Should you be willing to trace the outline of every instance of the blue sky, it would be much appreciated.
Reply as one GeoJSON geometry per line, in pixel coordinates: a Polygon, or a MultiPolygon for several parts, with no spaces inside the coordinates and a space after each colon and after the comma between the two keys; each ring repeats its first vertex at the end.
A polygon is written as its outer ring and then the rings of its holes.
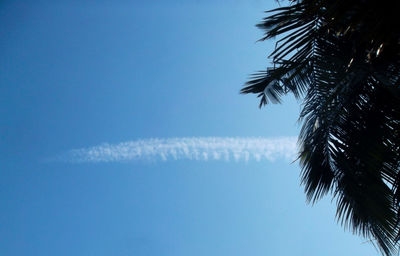
{"type": "Polygon", "coordinates": [[[263,11],[277,6],[274,1],[140,1],[44,1],[3,1],[0,5],[0,68],[0,255],[105,255],[332,255],[377,255],[377,251],[365,240],[345,231],[335,222],[335,206],[327,199],[312,207],[306,204],[299,178],[300,167],[284,158],[241,161],[175,159],[98,162],[46,161],[72,150],[139,140],[204,137],[229,138],[265,137],[271,139],[298,135],[297,118],[300,105],[291,97],[286,98],[283,105],[273,105],[259,110],[256,97],[237,93],[250,74],[266,66],[273,42],[255,43],[263,34],[253,26],[264,17],[263,11]]]}

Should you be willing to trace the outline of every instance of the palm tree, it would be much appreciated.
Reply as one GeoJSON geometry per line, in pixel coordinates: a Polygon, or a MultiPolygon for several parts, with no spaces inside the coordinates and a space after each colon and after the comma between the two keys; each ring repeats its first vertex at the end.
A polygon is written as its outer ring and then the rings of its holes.
{"type": "Polygon", "coordinates": [[[301,175],[307,197],[313,203],[329,192],[337,201],[337,217],[341,224],[350,228],[353,232],[372,239],[378,246],[383,254],[392,255],[397,252],[400,233],[400,170],[400,21],[398,14],[400,3],[369,0],[290,0],[288,5],[269,11],[270,15],[257,26],[265,31],[263,40],[279,37],[275,48],[271,55],[273,64],[264,71],[254,74],[241,91],[243,93],[255,93],[261,98],[260,107],[269,103],[279,103],[282,95],[292,93],[303,102],[300,117],[302,127],[299,139],[300,150],[299,158],[302,169],[301,175]]]}

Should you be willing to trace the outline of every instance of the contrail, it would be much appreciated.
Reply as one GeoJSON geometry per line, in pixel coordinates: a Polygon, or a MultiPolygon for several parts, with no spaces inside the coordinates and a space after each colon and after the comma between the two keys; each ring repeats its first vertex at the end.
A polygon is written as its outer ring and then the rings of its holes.
{"type": "Polygon", "coordinates": [[[205,161],[209,160],[242,161],[248,161],[253,160],[257,161],[266,160],[272,161],[276,159],[294,160],[296,155],[296,145],[297,137],[262,138],[250,137],[252,138],[214,137],[186,137],[182,138],[168,138],[164,139],[156,138],[124,142],[117,144],[109,144],[105,143],[100,145],[91,147],[71,150],[56,157],[55,161],[63,161],[75,163],[119,162],[135,161],[142,160],[158,161],[177,160],[194,160],[205,161]]]}

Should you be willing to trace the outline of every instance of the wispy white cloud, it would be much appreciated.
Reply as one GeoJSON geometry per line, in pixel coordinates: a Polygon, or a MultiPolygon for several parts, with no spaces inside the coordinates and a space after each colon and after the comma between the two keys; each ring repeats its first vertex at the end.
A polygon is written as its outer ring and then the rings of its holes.
{"type": "Polygon", "coordinates": [[[171,138],[163,139],[155,138],[124,142],[117,144],[109,144],[105,143],[100,145],[91,147],[71,150],[57,157],[56,161],[62,161],[78,163],[91,162],[121,162],[143,160],[157,161],[178,160],[201,160],[206,161],[210,160],[237,161],[248,161],[253,160],[257,161],[266,160],[272,161],[276,159],[294,160],[296,155],[296,137],[262,138],[239,138],[207,137],[187,137],[183,138],[171,138]]]}

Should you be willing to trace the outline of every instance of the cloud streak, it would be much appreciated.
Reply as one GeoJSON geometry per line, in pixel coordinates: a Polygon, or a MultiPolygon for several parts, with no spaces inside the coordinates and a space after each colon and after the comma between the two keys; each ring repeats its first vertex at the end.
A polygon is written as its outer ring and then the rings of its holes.
{"type": "Polygon", "coordinates": [[[260,138],[206,137],[183,137],[185,138],[146,139],[124,142],[117,144],[109,144],[105,143],[100,145],[91,147],[71,150],[59,156],[54,160],[75,163],[125,162],[146,160],[155,161],[186,160],[190,160],[207,161],[211,160],[234,161],[248,161],[252,160],[259,161],[266,160],[273,161],[277,159],[294,160],[296,155],[296,137],[260,138]]]}

